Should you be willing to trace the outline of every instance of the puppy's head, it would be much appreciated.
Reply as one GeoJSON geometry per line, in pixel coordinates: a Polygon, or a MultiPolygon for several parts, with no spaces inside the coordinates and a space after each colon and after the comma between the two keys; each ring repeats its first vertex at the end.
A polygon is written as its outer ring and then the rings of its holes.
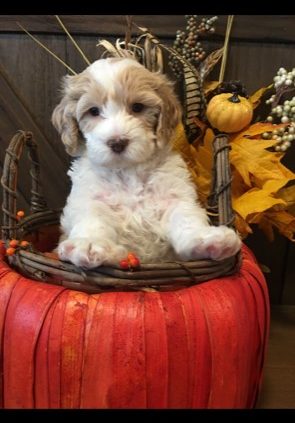
{"type": "Polygon", "coordinates": [[[122,167],[143,162],[154,155],[168,143],[175,128],[181,117],[179,104],[171,85],[164,75],[153,73],[149,71],[133,59],[122,58],[109,58],[97,60],[79,75],[67,76],[64,80],[63,97],[60,103],[53,112],[52,120],[54,125],[60,133],[68,153],[74,156],[78,156],[85,152],[92,161],[99,165],[109,167],[122,167]]]}

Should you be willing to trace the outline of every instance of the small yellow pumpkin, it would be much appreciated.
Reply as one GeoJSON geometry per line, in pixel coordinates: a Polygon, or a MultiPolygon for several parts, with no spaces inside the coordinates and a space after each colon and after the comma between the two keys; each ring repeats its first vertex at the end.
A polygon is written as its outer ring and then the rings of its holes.
{"type": "Polygon", "coordinates": [[[238,96],[237,94],[227,93],[223,93],[213,97],[208,104],[206,114],[208,120],[212,127],[217,129],[222,132],[229,133],[237,132],[243,129],[251,122],[253,115],[253,108],[251,103],[244,97],[238,96]]]}

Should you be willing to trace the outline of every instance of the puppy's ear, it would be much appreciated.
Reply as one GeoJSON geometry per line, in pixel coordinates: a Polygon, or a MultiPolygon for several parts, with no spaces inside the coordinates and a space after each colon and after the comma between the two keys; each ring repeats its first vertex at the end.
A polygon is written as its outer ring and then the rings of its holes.
{"type": "Polygon", "coordinates": [[[82,93],[81,75],[77,75],[73,76],[65,76],[63,83],[63,93],[64,95],[61,101],[54,110],[52,116],[52,123],[61,135],[61,138],[65,146],[67,153],[73,156],[80,156],[85,148],[85,142],[79,128],[76,116],[76,105],[82,93]]]}
{"type": "Polygon", "coordinates": [[[180,104],[173,89],[173,84],[163,75],[157,75],[162,80],[160,85],[158,89],[158,93],[162,100],[162,102],[157,129],[157,134],[159,141],[160,139],[165,142],[169,142],[177,125],[181,119],[182,113],[180,104]]]}

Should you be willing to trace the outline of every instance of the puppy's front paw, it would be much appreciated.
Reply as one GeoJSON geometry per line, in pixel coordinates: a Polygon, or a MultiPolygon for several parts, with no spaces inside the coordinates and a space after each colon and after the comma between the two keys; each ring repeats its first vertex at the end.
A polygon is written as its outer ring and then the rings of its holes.
{"type": "Polygon", "coordinates": [[[77,266],[85,268],[94,268],[106,264],[112,264],[117,262],[124,257],[127,253],[124,247],[113,245],[109,243],[102,244],[101,240],[85,238],[73,238],[65,240],[58,245],[57,252],[60,259],[71,262],[77,266]]]}
{"type": "Polygon", "coordinates": [[[201,236],[195,236],[189,243],[184,251],[180,251],[180,256],[187,260],[193,260],[197,259],[210,258],[214,260],[221,260],[234,255],[238,252],[241,247],[241,240],[235,231],[225,226],[213,227],[209,226],[201,236]]]}

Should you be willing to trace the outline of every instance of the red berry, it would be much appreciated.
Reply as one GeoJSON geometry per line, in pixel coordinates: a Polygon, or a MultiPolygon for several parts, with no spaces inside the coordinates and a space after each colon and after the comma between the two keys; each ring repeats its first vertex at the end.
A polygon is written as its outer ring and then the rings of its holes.
{"type": "Polygon", "coordinates": [[[29,243],[28,241],[24,240],[20,242],[20,246],[24,248],[28,247],[29,243]]]}
{"type": "Polygon", "coordinates": [[[134,268],[138,267],[140,264],[140,262],[138,258],[136,257],[132,257],[134,258],[130,258],[129,261],[130,266],[134,268]]]}
{"type": "Polygon", "coordinates": [[[16,215],[18,219],[19,218],[20,219],[24,217],[25,215],[24,211],[23,210],[19,210],[16,215]]]}
{"type": "Polygon", "coordinates": [[[9,247],[13,247],[14,248],[18,246],[19,242],[18,240],[14,239],[13,239],[9,241],[9,247]]]}
{"type": "Polygon", "coordinates": [[[11,256],[15,253],[16,249],[12,247],[8,247],[10,248],[7,248],[6,253],[7,256],[11,256]]]}
{"type": "Polygon", "coordinates": [[[129,268],[129,264],[127,260],[125,259],[124,259],[120,261],[119,264],[122,269],[127,269],[129,268]]]}

